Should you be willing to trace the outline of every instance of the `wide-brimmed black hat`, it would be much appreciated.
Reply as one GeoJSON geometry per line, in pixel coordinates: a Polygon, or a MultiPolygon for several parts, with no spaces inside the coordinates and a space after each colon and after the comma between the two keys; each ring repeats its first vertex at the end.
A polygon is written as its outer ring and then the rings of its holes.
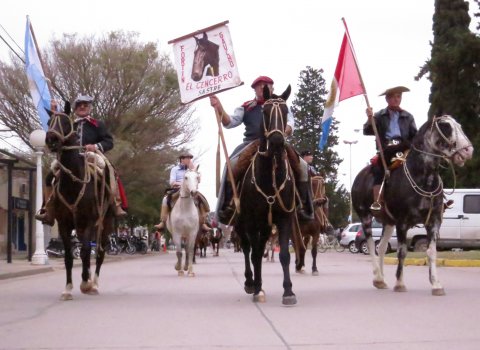
{"type": "Polygon", "coordinates": [[[407,87],[401,86],[395,86],[397,87],[390,88],[386,90],[378,96],[387,96],[398,93],[408,92],[410,91],[407,87]]]}

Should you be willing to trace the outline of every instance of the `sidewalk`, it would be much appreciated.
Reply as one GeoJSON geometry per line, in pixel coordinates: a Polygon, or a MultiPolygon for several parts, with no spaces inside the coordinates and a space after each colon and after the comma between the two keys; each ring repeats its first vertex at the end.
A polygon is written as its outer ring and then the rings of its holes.
{"type": "MultiPolygon", "coordinates": [[[[48,258],[48,265],[34,265],[27,259],[26,254],[13,254],[12,263],[7,263],[7,259],[3,257],[0,261],[0,280],[3,280],[12,278],[29,276],[43,273],[52,272],[60,269],[64,269],[64,258],[48,258]]],[[[104,263],[119,261],[138,258],[146,256],[151,256],[157,254],[168,254],[164,252],[149,252],[145,255],[139,254],[130,255],[126,254],[112,255],[105,254],[105,258],[104,263]]],[[[81,266],[81,259],[74,259],[74,266],[81,266]]],[[[94,259],[92,259],[92,263],[94,263],[94,259]]]]}

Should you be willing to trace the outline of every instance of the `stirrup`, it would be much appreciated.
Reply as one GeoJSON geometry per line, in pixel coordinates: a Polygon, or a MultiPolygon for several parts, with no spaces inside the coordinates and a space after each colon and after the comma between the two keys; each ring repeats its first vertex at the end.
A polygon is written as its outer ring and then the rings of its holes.
{"type": "Polygon", "coordinates": [[[370,207],[370,210],[379,211],[383,208],[382,207],[381,205],[378,201],[374,201],[370,207]]]}

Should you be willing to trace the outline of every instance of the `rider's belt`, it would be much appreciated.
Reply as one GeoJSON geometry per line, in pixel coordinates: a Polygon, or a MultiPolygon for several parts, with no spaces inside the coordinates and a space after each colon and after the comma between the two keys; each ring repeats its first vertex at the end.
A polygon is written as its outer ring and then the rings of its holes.
{"type": "Polygon", "coordinates": [[[387,140],[387,146],[391,146],[400,144],[401,142],[401,140],[399,139],[394,139],[390,140],[387,140]]]}

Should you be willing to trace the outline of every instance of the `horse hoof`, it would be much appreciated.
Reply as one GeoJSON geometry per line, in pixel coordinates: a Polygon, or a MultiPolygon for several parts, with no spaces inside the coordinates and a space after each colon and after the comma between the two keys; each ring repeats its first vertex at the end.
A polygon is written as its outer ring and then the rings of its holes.
{"type": "Polygon", "coordinates": [[[407,292],[407,288],[403,285],[396,285],[393,290],[395,291],[393,292],[407,292]]]}
{"type": "Polygon", "coordinates": [[[73,300],[73,297],[71,293],[64,293],[66,292],[62,293],[60,300],[64,301],[73,300]]]}
{"type": "Polygon", "coordinates": [[[301,274],[305,274],[305,270],[303,268],[295,271],[297,272],[295,273],[301,274]]]}
{"type": "Polygon", "coordinates": [[[444,296],[445,294],[445,290],[442,288],[435,288],[437,289],[432,289],[432,295],[435,296],[444,296]]]}
{"type": "Polygon", "coordinates": [[[388,285],[383,281],[373,281],[373,285],[378,289],[388,289],[388,285]]]}
{"type": "Polygon", "coordinates": [[[178,272],[178,276],[184,276],[184,271],[183,270],[179,270],[178,272]]]}
{"type": "Polygon", "coordinates": [[[317,271],[312,271],[312,276],[318,276],[319,274],[319,272],[317,271]]]}
{"type": "Polygon", "coordinates": [[[195,273],[193,272],[189,272],[188,275],[188,277],[195,277],[195,273]]]}
{"type": "Polygon", "coordinates": [[[244,289],[247,294],[253,294],[254,292],[254,287],[252,286],[246,286],[245,284],[244,289]]]}
{"type": "Polygon", "coordinates": [[[253,295],[253,301],[256,302],[261,303],[265,303],[266,301],[266,297],[264,291],[262,290],[257,294],[253,295]]]}
{"type": "Polygon", "coordinates": [[[89,295],[99,295],[99,292],[97,287],[95,286],[94,286],[86,293],[89,295]]]}
{"type": "Polygon", "coordinates": [[[92,288],[93,286],[92,282],[90,280],[86,282],[84,281],[82,281],[80,285],[80,289],[83,294],[88,294],[92,288]]]}
{"type": "Polygon", "coordinates": [[[175,269],[176,271],[180,271],[181,270],[181,266],[177,264],[176,266],[175,264],[175,269]]]}
{"type": "Polygon", "coordinates": [[[282,304],[286,306],[289,306],[297,304],[297,300],[295,295],[290,295],[292,296],[283,296],[282,299],[282,304]]]}

